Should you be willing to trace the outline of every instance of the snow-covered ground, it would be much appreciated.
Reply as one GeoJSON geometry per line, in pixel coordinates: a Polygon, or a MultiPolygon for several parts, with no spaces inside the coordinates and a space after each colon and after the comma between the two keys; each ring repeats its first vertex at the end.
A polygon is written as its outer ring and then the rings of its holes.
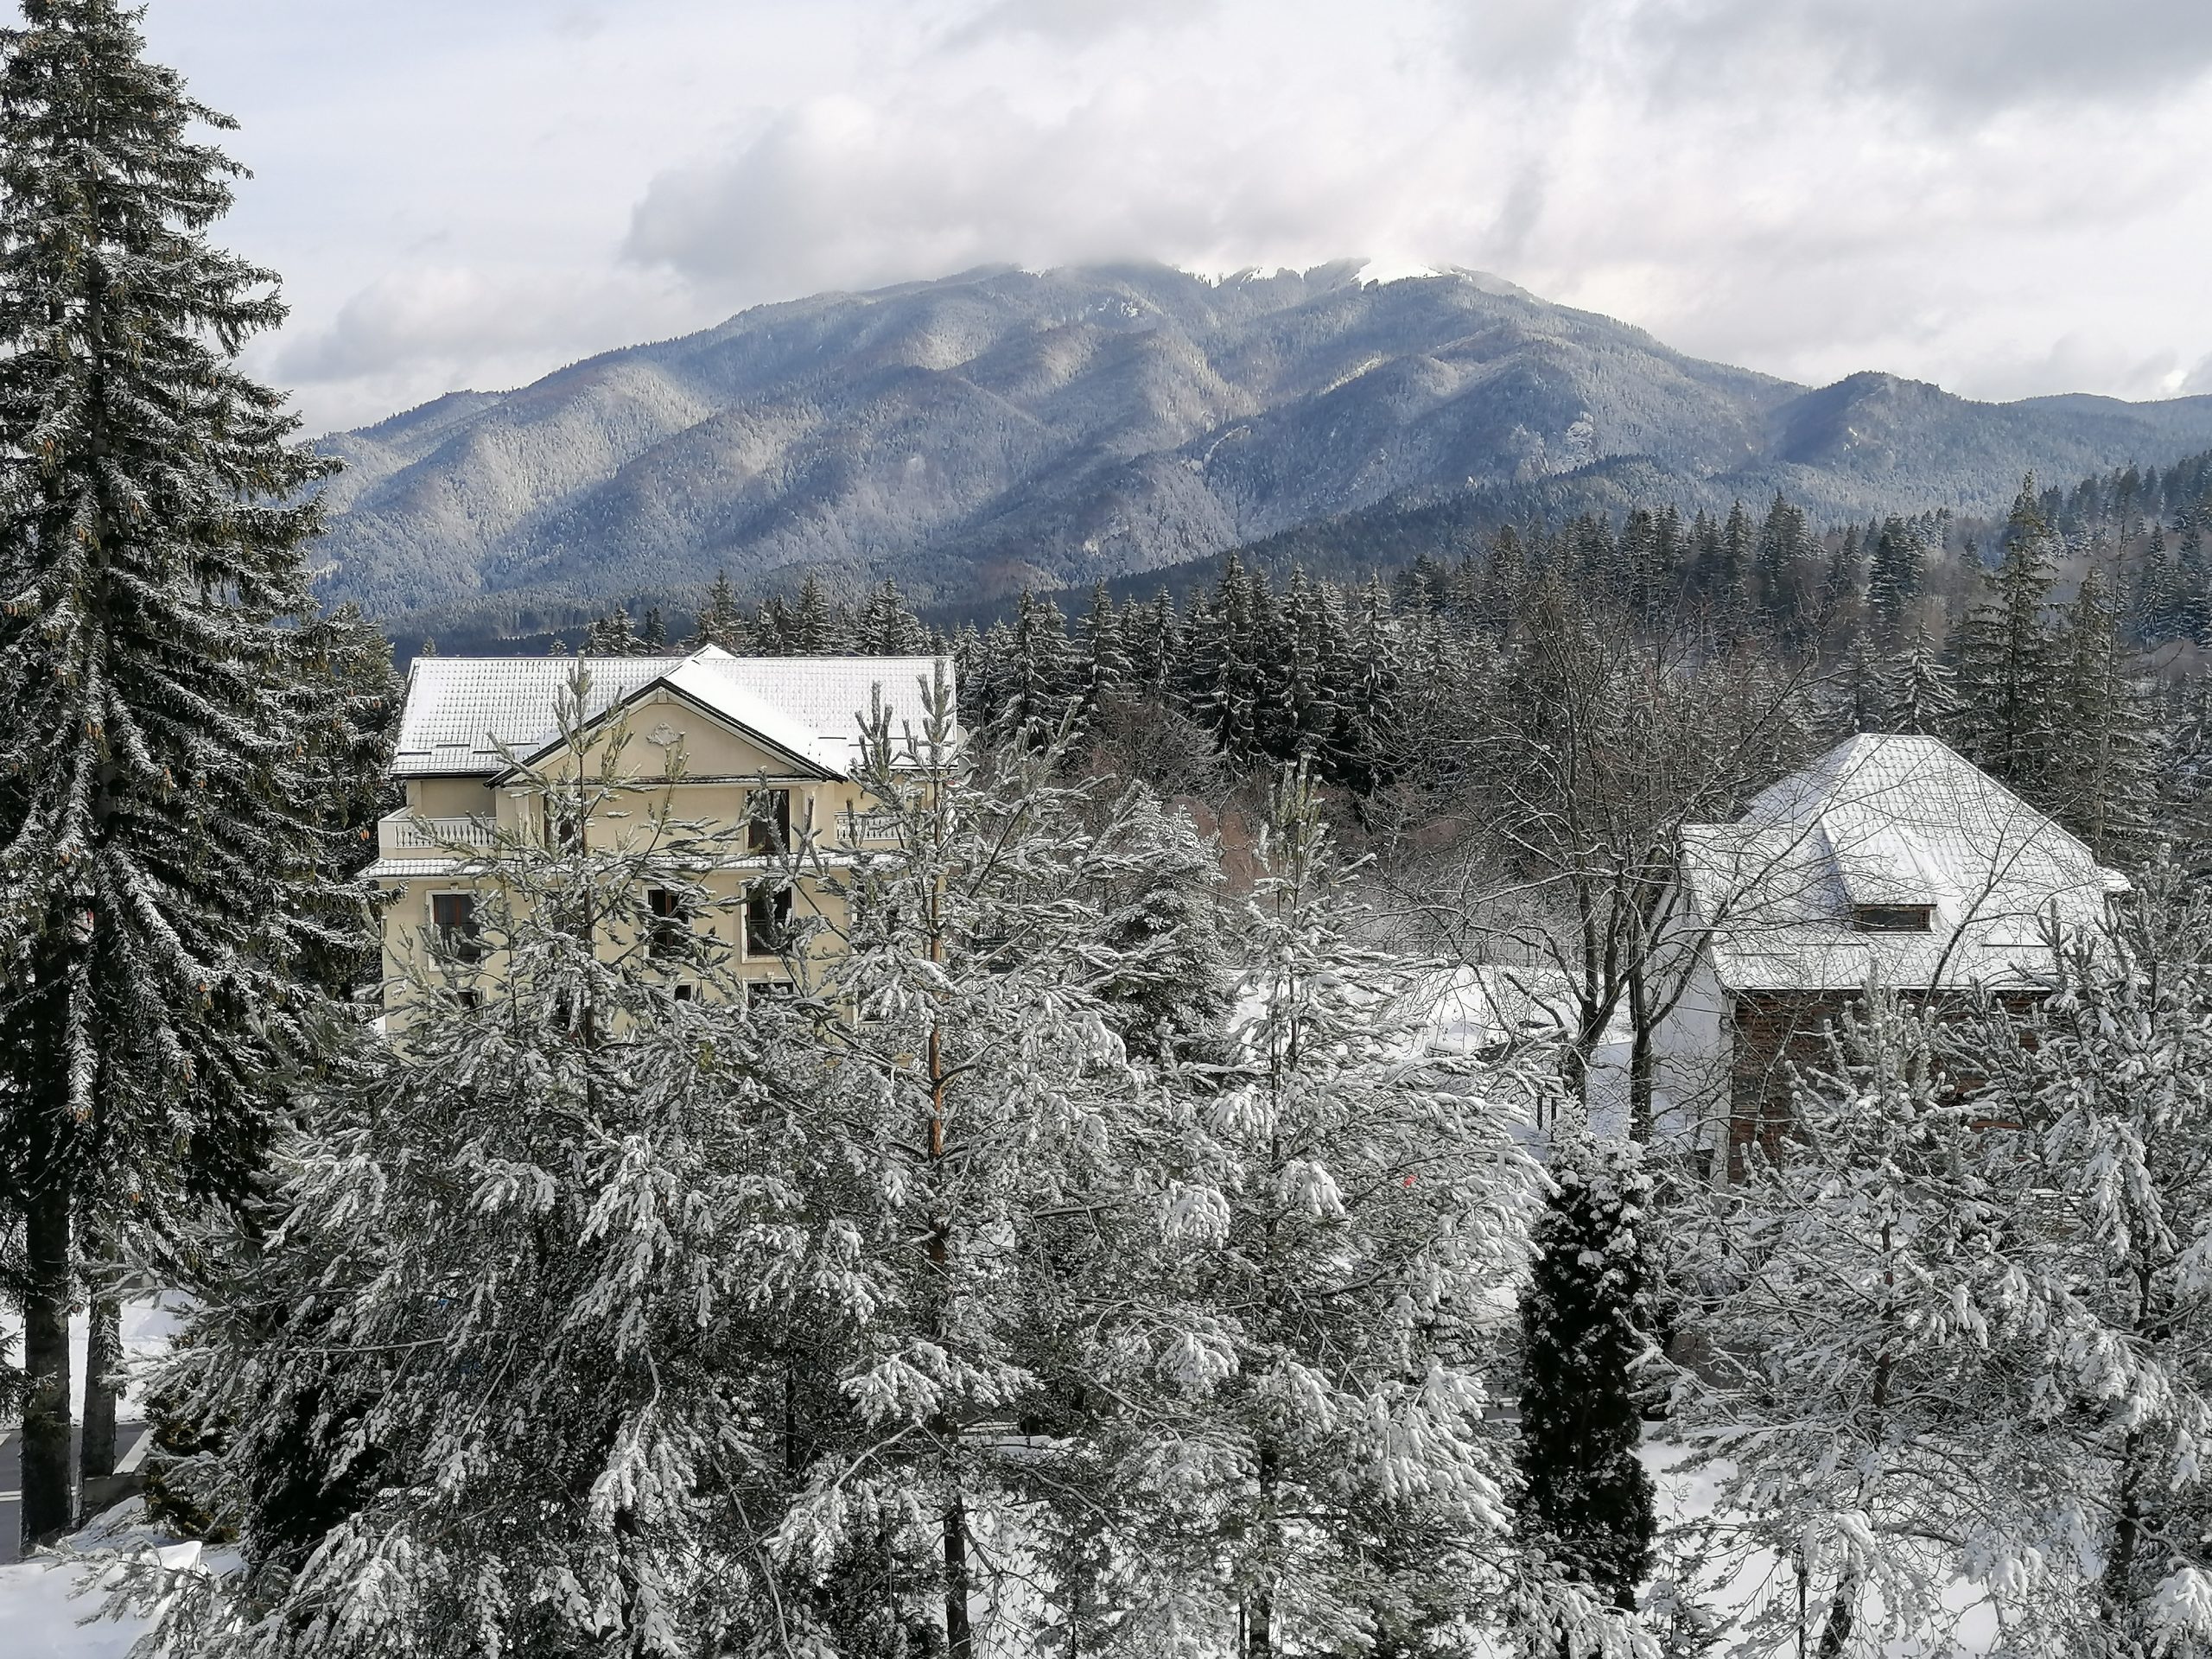
{"type": "MultiPolygon", "coordinates": [[[[11,1659],[123,1659],[146,1628],[138,1618],[112,1619],[103,1617],[104,1591],[113,1570],[99,1565],[48,1557],[0,1567],[0,1649],[11,1659]]],[[[128,1555],[149,1547],[158,1551],[162,1565],[173,1568],[195,1567],[202,1563],[202,1546],[166,1536],[144,1524],[143,1504],[135,1498],[99,1517],[73,1537],[76,1549],[92,1554],[128,1555]]],[[[205,1563],[218,1572],[232,1563],[218,1554],[205,1563]]]]}

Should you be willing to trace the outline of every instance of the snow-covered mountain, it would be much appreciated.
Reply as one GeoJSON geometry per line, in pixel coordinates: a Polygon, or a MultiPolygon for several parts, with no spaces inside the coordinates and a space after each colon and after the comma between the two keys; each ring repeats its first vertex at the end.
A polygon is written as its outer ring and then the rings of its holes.
{"type": "Polygon", "coordinates": [[[2142,404],[2078,395],[1986,405],[1885,374],[1860,374],[1818,390],[1675,353],[1643,331],[1470,271],[1370,283],[1348,264],[1216,283],[1159,265],[970,272],[942,280],[756,308],[702,334],[606,353],[505,394],[461,392],[325,443],[349,466],[331,489],[326,592],[410,626],[547,618],[619,594],[689,589],[725,568],[742,584],[802,567],[895,576],[921,598],[947,601],[1147,570],[1381,502],[1539,483],[1551,502],[1582,468],[1617,481],[1621,457],[1639,457],[1639,487],[1689,502],[1789,493],[1819,516],[1950,505],[1999,508],[2029,468],[2063,481],[2126,461],[2160,462],[2212,445],[2212,397],[2142,404]]]}

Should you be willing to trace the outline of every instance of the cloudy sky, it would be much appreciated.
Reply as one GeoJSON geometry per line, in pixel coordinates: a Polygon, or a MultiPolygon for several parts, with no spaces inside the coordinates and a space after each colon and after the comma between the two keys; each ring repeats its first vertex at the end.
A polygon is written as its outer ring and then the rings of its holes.
{"type": "Polygon", "coordinates": [[[1877,366],[1993,398],[2075,389],[2152,397],[2212,386],[2212,0],[150,0],[152,49],[245,124],[231,146],[254,170],[225,236],[284,274],[295,316],[257,364],[296,392],[315,429],[365,422],[456,386],[510,386],[594,350],[683,331],[764,300],[947,273],[976,264],[1148,256],[1213,272],[1366,255],[1376,275],[1465,264],[1643,325],[1676,347],[1814,383],[1877,366]]]}

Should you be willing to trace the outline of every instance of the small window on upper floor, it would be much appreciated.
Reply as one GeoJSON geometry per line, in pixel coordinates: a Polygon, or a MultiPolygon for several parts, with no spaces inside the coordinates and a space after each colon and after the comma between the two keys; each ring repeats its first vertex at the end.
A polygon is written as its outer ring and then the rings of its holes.
{"type": "Polygon", "coordinates": [[[747,849],[750,854],[763,855],[782,852],[791,845],[791,791],[787,788],[763,788],[752,791],[747,803],[747,849]]]}
{"type": "Polygon", "coordinates": [[[1932,930],[1933,905],[1908,904],[1870,905],[1862,903],[1854,907],[1853,921],[1857,931],[1870,932],[1925,932],[1932,930]]]}
{"type": "Polygon", "coordinates": [[[648,956],[656,958],[678,957],[688,954],[693,941],[690,918],[682,892],[663,888],[651,888],[645,893],[650,914],[647,938],[648,956]]]}
{"type": "Polygon", "coordinates": [[[477,918],[475,896],[466,893],[440,893],[430,895],[431,920],[442,949],[459,962],[472,963],[480,960],[483,951],[477,918]]]}

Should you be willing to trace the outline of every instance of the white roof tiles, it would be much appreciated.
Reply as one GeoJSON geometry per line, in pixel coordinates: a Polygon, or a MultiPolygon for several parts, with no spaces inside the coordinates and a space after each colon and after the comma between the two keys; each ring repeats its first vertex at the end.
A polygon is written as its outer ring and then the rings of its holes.
{"type": "Polygon", "coordinates": [[[735,657],[710,645],[687,657],[421,658],[410,668],[391,772],[395,777],[495,775],[507,768],[499,745],[524,757],[541,750],[557,738],[556,707],[569,694],[579,662],[590,676],[585,714],[591,720],[659,683],[831,774],[842,774],[851,763],[861,721],[879,690],[897,735],[904,726],[919,731],[926,717],[926,688],[941,664],[935,658],[735,657]]]}
{"type": "Polygon", "coordinates": [[[2050,923],[2070,931],[2101,920],[2106,893],[2126,888],[2125,878],[2101,868],[2082,842],[1935,738],[1860,734],[1756,797],[1736,823],[1688,827],[1683,860],[1696,924],[1712,928],[1711,957],[1721,982],[1732,989],[1853,989],[1873,977],[1904,988],[2001,982],[2039,965],[2050,923]],[[1862,931],[1856,914],[1860,906],[1928,906],[1930,925],[1925,931],[1862,931]]]}

